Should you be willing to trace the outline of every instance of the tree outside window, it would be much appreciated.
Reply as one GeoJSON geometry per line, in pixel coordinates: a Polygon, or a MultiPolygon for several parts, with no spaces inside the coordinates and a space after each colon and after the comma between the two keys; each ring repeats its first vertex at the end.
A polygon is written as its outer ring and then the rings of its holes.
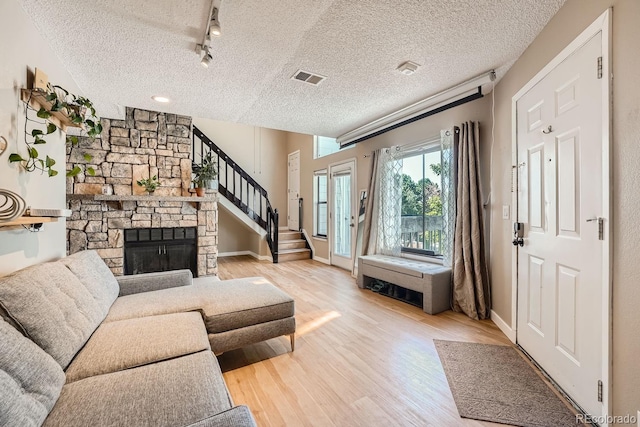
{"type": "Polygon", "coordinates": [[[414,155],[403,158],[401,227],[403,232],[401,236],[403,251],[423,253],[427,255],[438,256],[442,254],[442,244],[443,216],[441,189],[439,184],[442,171],[441,158],[439,147],[435,147],[414,155]]]}

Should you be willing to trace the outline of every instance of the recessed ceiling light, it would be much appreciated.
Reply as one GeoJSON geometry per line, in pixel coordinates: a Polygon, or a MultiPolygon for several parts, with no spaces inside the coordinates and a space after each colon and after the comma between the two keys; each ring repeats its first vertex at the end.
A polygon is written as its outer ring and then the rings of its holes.
{"type": "Polygon", "coordinates": [[[167,103],[171,100],[169,98],[161,96],[152,96],[152,99],[158,102],[163,103],[167,103]]]}

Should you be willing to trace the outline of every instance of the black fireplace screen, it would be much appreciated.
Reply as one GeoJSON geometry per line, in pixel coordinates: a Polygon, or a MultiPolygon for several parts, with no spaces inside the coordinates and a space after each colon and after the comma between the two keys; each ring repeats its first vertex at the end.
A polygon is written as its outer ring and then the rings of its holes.
{"type": "Polygon", "coordinates": [[[197,277],[197,231],[195,227],[179,227],[175,228],[151,228],[129,229],[124,230],[124,275],[183,269],[190,269],[195,277],[197,277]]]}

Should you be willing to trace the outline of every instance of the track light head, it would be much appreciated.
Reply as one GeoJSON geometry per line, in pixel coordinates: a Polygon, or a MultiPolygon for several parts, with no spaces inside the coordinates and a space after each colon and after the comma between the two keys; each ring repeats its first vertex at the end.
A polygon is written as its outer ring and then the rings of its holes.
{"type": "Polygon", "coordinates": [[[213,59],[211,54],[208,48],[206,50],[205,48],[204,54],[201,60],[201,64],[204,68],[208,68],[213,59]]]}
{"type": "Polygon", "coordinates": [[[211,36],[218,37],[222,34],[220,25],[219,24],[217,21],[211,21],[210,29],[209,33],[211,36]]]}
{"type": "Polygon", "coordinates": [[[220,23],[218,19],[218,8],[214,8],[212,13],[211,18],[209,29],[209,33],[207,33],[211,36],[218,37],[222,34],[220,23]]]}

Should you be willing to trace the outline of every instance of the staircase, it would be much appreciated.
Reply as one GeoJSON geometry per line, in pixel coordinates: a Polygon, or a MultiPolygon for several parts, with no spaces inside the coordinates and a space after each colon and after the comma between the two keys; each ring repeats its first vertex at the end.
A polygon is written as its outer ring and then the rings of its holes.
{"type": "Polygon", "coordinates": [[[283,230],[279,230],[278,245],[278,257],[280,262],[302,260],[311,258],[311,252],[309,248],[307,248],[307,242],[303,238],[302,233],[297,231],[283,230]]]}
{"type": "Polygon", "coordinates": [[[218,167],[218,193],[223,196],[266,233],[265,237],[272,256],[273,262],[286,261],[310,258],[310,251],[307,247],[307,243],[300,232],[281,231],[278,227],[279,215],[278,210],[273,208],[269,200],[267,191],[259,184],[198,128],[194,125],[193,130],[192,153],[192,162],[197,165],[197,158],[201,161],[210,154],[218,167]],[[284,241],[280,242],[281,235],[284,241]]]}

